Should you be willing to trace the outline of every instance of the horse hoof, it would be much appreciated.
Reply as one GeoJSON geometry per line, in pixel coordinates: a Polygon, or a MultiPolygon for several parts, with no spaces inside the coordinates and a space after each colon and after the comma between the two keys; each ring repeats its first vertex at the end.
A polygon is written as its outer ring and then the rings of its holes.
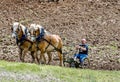
{"type": "Polygon", "coordinates": [[[50,63],[47,63],[47,65],[50,65],[50,63]]]}
{"type": "Polygon", "coordinates": [[[47,64],[45,62],[41,61],[40,64],[47,64]]]}
{"type": "Polygon", "coordinates": [[[64,67],[64,65],[62,64],[59,65],[62,67],[64,67]]]}

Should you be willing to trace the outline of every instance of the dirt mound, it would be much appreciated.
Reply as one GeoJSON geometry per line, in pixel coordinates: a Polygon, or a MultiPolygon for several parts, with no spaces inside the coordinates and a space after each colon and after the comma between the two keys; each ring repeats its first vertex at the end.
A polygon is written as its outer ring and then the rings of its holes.
{"type": "MultiPolygon", "coordinates": [[[[58,4],[57,4],[53,2],[47,3],[49,2],[41,2],[40,4],[39,0],[4,0],[0,2],[0,31],[0,59],[2,59],[10,61],[19,61],[18,50],[15,40],[11,36],[11,32],[10,28],[12,23],[16,21],[24,21],[25,26],[29,26],[32,23],[36,23],[40,24],[45,27],[45,29],[51,32],[52,33],[60,35],[63,40],[64,44],[63,52],[67,52],[71,51],[69,55],[73,55],[75,45],[80,43],[81,38],[86,38],[88,42],[90,48],[89,52],[89,56],[91,61],[91,69],[105,69],[114,70],[112,69],[120,70],[120,36],[119,38],[120,30],[120,1],[118,0],[68,0],[62,1],[60,0],[58,4]]],[[[31,60],[28,54],[26,57],[26,61],[30,61],[31,60]]]]}

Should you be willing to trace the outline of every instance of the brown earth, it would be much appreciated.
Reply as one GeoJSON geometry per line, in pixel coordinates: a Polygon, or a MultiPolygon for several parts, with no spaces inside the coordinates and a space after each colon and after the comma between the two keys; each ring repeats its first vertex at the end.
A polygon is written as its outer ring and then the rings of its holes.
{"type": "MultiPolygon", "coordinates": [[[[60,35],[63,40],[64,45],[63,50],[64,53],[69,52],[68,56],[69,55],[73,55],[75,51],[74,46],[80,43],[81,38],[86,38],[88,42],[90,50],[89,51],[89,56],[91,63],[90,69],[97,69],[116,70],[120,70],[120,1],[118,0],[66,0],[64,1],[60,0],[58,4],[57,4],[53,2],[47,3],[49,2],[44,2],[40,3],[39,0],[0,0],[0,58],[1,60],[14,61],[19,62],[18,49],[16,45],[15,38],[14,40],[11,36],[11,32],[10,28],[12,23],[16,21],[21,21],[25,22],[23,24],[27,26],[28,26],[32,23],[42,24],[41,25],[47,30],[54,34],[56,34],[60,35]]],[[[25,58],[26,62],[30,62],[31,60],[29,55],[28,54],[25,58]]]]}

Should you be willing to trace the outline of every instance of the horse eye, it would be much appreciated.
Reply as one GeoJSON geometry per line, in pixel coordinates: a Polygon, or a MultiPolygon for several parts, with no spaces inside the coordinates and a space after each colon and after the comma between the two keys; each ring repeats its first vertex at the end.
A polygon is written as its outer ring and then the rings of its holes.
{"type": "Polygon", "coordinates": [[[14,32],[18,33],[20,30],[21,29],[18,29],[14,32]]]}
{"type": "Polygon", "coordinates": [[[14,31],[17,32],[18,32],[18,30],[14,31]]]}

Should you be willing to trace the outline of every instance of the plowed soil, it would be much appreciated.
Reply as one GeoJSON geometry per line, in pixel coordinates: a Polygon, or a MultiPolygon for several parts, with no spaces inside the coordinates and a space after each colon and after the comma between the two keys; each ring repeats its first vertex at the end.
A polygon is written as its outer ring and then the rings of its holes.
{"type": "MultiPolygon", "coordinates": [[[[15,41],[16,40],[11,37],[11,29],[10,29],[13,22],[18,21],[22,21],[23,24],[29,27],[30,24],[33,23],[41,24],[46,30],[54,34],[56,34],[60,35],[63,40],[64,45],[63,49],[63,53],[64,53],[68,52],[67,56],[71,56],[73,55],[75,51],[74,46],[80,43],[81,38],[86,38],[89,45],[89,56],[91,64],[90,68],[93,69],[117,70],[120,70],[120,1],[118,0],[63,0],[65,1],[60,0],[58,4],[54,2],[40,2],[40,0],[0,0],[0,59],[10,61],[19,62],[18,48],[15,41]]],[[[30,62],[32,58],[28,55],[26,55],[25,60],[26,62],[30,62]]],[[[53,59],[55,58],[54,56],[53,59]]]]}

